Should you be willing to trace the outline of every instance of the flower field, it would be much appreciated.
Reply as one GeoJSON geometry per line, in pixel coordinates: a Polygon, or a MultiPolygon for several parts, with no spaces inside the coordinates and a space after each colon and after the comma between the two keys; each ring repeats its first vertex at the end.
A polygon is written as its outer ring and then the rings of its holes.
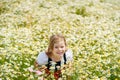
{"type": "MultiPolygon", "coordinates": [[[[51,35],[57,33],[62,33],[66,38],[69,48],[72,49],[74,57],[73,67],[70,69],[63,70],[63,77],[59,80],[120,80],[120,5],[120,1],[118,0],[62,0],[0,0],[0,80],[39,80],[44,74],[40,76],[29,72],[28,68],[33,66],[35,60],[39,52],[46,50],[48,45],[48,40],[51,35]]],[[[47,80],[53,80],[52,76],[47,80]]]]}

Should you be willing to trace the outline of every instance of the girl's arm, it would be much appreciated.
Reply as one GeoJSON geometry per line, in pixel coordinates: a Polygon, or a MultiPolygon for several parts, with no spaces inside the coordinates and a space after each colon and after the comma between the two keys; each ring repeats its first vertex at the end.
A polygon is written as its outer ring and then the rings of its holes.
{"type": "Polygon", "coordinates": [[[34,62],[34,67],[37,68],[38,68],[39,64],[38,65],[37,61],[34,62]]]}
{"type": "Polygon", "coordinates": [[[48,61],[48,57],[45,52],[40,52],[37,57],[37,58],[34,63],[34,67],[41,71],[42,69],[42,71],[47,68],[46,67],[45,65],[46,65],[48,61]]]}
{"type": "Polygon", "coordinates": [[[74,62],[73,57],[73,53],[71,49],[68,49],[66,53],[67,63],[65,66],[64,64],[64,68],[72,68],[73,66],[73,60],[74,62]]]}
{"type": "Polygon", "coordinates": [[[42,71],[46,69],[46,66],[44,65],[39,65],[36,60],[34,63],[34,67],[37,68],[38,68],[38,70],[42,71]]]}

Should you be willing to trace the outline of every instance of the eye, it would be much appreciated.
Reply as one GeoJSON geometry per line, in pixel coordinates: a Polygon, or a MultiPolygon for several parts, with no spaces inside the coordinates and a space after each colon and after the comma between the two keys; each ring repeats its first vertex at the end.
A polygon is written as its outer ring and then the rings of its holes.
{"type": "Polygon", "coordinates": [[[64,46],[61,46],[61,48],[64,48],[64,46]]]}
{"type": "Polygon", "coordinates": [[[56,45],[55,48],[58,48],[56,45]]]}

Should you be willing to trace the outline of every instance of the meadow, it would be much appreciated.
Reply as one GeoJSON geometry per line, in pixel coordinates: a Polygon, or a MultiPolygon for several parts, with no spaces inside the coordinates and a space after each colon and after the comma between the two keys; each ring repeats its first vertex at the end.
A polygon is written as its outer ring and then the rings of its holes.
{"type": "MultiPolygon", "coordinates": [[[[39,76],[29,72],[28,68],[33,66],[35,60],[39,52],[46,50],[48,45],[48,39],[52,34],[61,33],[65,36],[68,44],[68,48],[72,49],[74,57],[74,61],[73,66],[70,70],[68,69],[62,71],[64,77],[60,80],[120,80],[120,5],[120,1],[118,0],[62,0],[0,0],[0,80],[38,80],[45,75],[39,76]]],[[[52,75],[48,80],[53,80],[52,75]]]]}

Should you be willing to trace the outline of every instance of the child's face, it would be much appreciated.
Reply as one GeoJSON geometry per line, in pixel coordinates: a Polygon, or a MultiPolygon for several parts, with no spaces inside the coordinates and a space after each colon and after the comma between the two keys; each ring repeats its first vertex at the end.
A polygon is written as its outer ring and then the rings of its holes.
{"type": "Polygon", "coordinates": [[[66,47],[64,40],[62,40],[54,44],[53,49],[53,53],[56,54],[60,55],[61,56],[65,53],[66,47]]]}

